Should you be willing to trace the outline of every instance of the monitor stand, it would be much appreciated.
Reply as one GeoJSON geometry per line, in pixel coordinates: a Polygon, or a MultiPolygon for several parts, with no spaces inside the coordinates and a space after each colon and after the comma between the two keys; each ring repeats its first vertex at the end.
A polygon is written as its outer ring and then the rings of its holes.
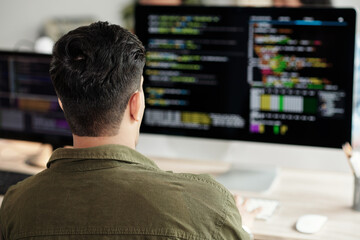
{"type": "Polygon", "coordinates": [[[216,180],[230,190],[234,190],[254,192],[265,192],[270,190],[276,178],[277,174],[279,170],[277,167],[271,166],[257,166],[255,167],[240,165],[233,164],[228,171],[222,174],[215,177],[216,180]]]}
{"type": "MultiPolygon", "coordinates": [[[[243,158],[248,158],[246,154],[251,148],[250,156],[254,155],[258,150],[258,145],[246,142],[246,149],[242,148],[240,153],[238,142],[232,142],[225,140],[220,140],[201,138],[181,137],[150,134],[140,134],[139,143],[136,149],[143,154],[149,156],[157,156],[154,158],[173,159],[198,159],[195,161],[201,165],[202,160],[207,161],[212,161],[220,163],[226,163],[226,172],[219,171],[213,172],[214,168],[208,169],[208,174],[214,175],[217,180],[230,190],[236,190],[256,192],[263,192],[270,190],[277,175],[278,169],[273,165],[269,165],[262,163],[238,163],[238,156],[246,156],[243,158]]],[[[189,168],[183,170],[190,173],[194,167],[192,163],[189,168]]],[[[186,165],[186,162],[181,162],[180,165],[186,165]]],[[[220,170],[224,170],[223,167],[219,167],[220,170]]],[[[173,170],[169,168],[168,170],[173,170]]]]}
{"type": "Polygon", "coordinates": [[[25,161],[25,163],[31,166],[39,167],[42,168],[46,168],[46,165],[53,151],[53,148],[51,144],[41,144],[40,149],[35,153],[27,157],[27,158],[25,161]]]}

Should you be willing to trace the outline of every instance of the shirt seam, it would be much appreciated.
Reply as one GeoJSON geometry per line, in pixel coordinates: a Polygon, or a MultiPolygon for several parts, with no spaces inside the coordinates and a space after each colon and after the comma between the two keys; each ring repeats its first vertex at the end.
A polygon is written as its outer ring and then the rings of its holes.
{"type": "Polygon", "coordinates": [[[230,201],[229,197],[227,197],[224,205],[222,218],[221,218],[217,224],[219,226],[217,234],[215,238],[216,239],[220,239],[220,234],[222,227],[223,229],[224,224],[229,212],[229,206],[231,205],[231,201],[230,201]]]}
{"type": "Polygon", "coordinates": [[[218,183],[213,180],[210,181],[204,178],[202,178],[196,175],[189,175],[185,173],[181,173],[179,174],[188,179],[195,180],[212,185],[214,187],[219,190],[223,193],[225,193],[228,197],[228,192],[225,190],[223,186],[222,186],[218,183]]]}
{"type": "Polygon", "coordinates": [[[38,231],[23,232],[15,234],[15,239],[21,239],[29,237],[46,236],[50,236],[73,235],[137,235],[152,236],[175,237],[188,240],[188,239],[199,240],[209,240],[208,238],[191,234],[190,233],[173,231],[165,228],[156,230],[152,229],[132,229],[124,228],[126,229],[118,228],[103,228],[89,227],[87,228],[66,228],[54,230],[38,231]]]}
{"type": "MultiPolygon", "coordinates": [[[[223,200],[224,204],[222,209],[222,213],[220,217],[216,223],[214,224],[218,227],[214,230],[214,239],[218,239],[220,238],[220,234],[221,230],[223,227],[226,219],[228,215],[229,209],[229,204],[231,204],[228,194],[224,194],[224,198],[223,200]]],[[[223,192],[227,193],[226,191],[223,192]]]]}

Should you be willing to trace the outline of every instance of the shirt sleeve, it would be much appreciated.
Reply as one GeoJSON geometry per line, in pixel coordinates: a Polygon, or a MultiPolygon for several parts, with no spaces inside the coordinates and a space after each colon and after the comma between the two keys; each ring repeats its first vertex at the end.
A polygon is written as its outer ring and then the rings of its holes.
{"type": "Polygon", "coordinates": [[[227,214],[223,225],[220,231],[219,235],[219,239],[234,240],[240,240],[238,239],[245,240],[251,240],[251,236],[243,229],[241,217],[239,211],[236,206],[234,198],[230,195],[227,200],[227,214]]]}

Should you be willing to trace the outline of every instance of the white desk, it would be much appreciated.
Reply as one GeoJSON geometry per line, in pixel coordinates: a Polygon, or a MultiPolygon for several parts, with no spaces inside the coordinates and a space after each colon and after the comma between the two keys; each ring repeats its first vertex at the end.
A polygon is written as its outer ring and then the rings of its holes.
{"type": "MultiPolygon", "coordinates": [[[[345,173],[314,171],[291,169],[280,169],[278,177],[271,190],[266,193],[239,192],[242,196],[267,198],[279,200],[280,206],[274,214],[268,221],[256,220],[253,229],[256,239],[292,240],[303,239],[346,240],[356,240],[360,239],[360,212],[351,210],[353,191],[353,179],[350,173],[345,173]],[[298,233],[294,228],[297,218],[304,214],[310,213],[321,214],[328,216],[328,220],[321,231],[313,235],[309,235],[298,233]]],[[[229,165],[217,162],[195,162],[183,160],[154,159],[161,169],[178,172],[210,173],[214,174],[228,170],[229,165]]],[[[41,168],[30,167],[23,163],[25,154],[36,151],[38,145],[33,145],[22,147],[18,150],[18,146],[10,145],[10,147],[2,150],[0,157],[0,168],[8,170],[16,170],[28,173],[35,173],[41,171],[41,168]]]]}

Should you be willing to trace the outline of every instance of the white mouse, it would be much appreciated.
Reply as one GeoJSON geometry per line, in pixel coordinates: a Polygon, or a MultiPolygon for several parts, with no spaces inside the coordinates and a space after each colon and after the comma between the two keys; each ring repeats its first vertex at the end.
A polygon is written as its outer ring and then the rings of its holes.
{"type": "Polygon", "coordinates": [[[328,218],[326,216],[313,214],[310,214],[306,215],[300,216],[296,223],[296,230],[302,233],[305,233],[310,234],[318,232],[322,227],[324,225],[328,218]]]}

